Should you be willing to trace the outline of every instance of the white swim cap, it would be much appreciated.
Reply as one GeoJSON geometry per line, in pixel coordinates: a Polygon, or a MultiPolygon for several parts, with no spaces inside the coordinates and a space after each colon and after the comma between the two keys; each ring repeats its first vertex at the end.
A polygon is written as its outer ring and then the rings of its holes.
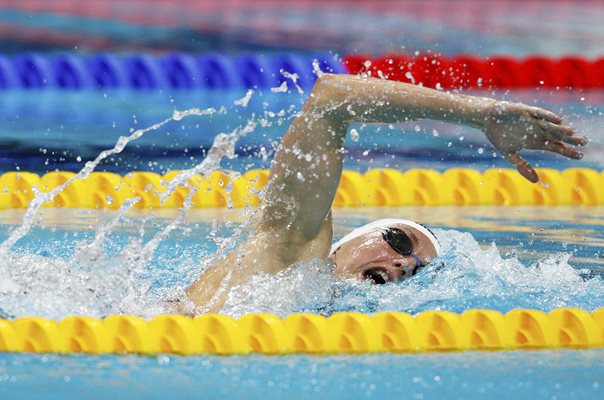
{"type": "Polygon", "coordinates": [[[427,237],[435,248],[437,256],[441,254],[441,247],[435,235],[426,227],[416,222],[408,220],[392,218],[387,218],[374,221],[358,228],[353,230],[331,246],[330,255],[334,254],[336,250],[346,243],[363,235],[379,228],[384,228],[391,227],[395,225],[402,225],[414,228],[419,231],[427,237]]]}

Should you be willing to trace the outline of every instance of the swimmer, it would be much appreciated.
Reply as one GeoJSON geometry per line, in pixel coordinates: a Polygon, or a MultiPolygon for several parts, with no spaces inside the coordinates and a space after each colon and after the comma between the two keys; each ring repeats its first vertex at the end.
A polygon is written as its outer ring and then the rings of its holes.
{"type": "Polygon", "coordinates": [[[332,246],[332,205],[343,169],[344,143],[350,123],[396,123],[421,119],[441,120],[474,127],[482,131],[495,149],[527,179],[534,183],[540,180],[535,170],[519,153],[523,149],[545,150],[578,160],[584,155],[575,147],[587,144],[587,138],[574,135],[574,129],[563,124],[559,116],[547,110],[522,104],[445,92],[399,82],[359,76],[324,74],[316,82],[305,104],[285,134],[272,163],[260,221],[249,241],[215,262],[185,292],[198,312],[217,312],[223,307],[230,289],[245,282],[253,275],[261,272],[276,274],[294,264],[308,259],[330,259],[338,277],[368,280],[376,284],[399,281],[414,275],[441,253],[439,242],[429,229],[418,223],[401,219],[387,219],[376,221],[354,230],[332,246]]]}

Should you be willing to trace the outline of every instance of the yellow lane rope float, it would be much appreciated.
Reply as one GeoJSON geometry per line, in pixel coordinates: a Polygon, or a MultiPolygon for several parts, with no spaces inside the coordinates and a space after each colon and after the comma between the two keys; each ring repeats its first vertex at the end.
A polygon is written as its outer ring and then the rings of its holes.
{"type": "MultiPolygon", "coordinates": [[[[393,169],[373,169],[363,174],[355,171],[344,171],[334,202],[335,207],[390,206],[488,205],[604,205],[604,172],[581,168],[572,168],[561,171],[550,169],[538,169],[541,184],[531,184],[512,169],[491,169],[481,172],[471,169],[453,168],[441,173],[431,169],[412,169],[404,172],[393,169]]],[[[132,172],[123,176],[107,172],[94,172],[86,179],[74,181],[44,206],[51,207],[94,208],[117,209],[127,198],[140,197],[134,208],[181,208],[192,186],[196,189],[190,200],[194,208],[257,206],[260,201],[259,194],[268,181],[268,170],[251,170],[242,175],[223,171],[215,171],[205,176],[195,175],[184,185],[180,186],[161,204],[160,195],[168,189],[162,182],[171,181],[179,171],[172,171],[164,175],[148,172],[132,172]]],[[[7,172],[0,176],[0,209],[25,208],[34,197],[34,187],[43,192],[48,192],[74,175],[72,172],[51,172],[42,176],[26,172],[7,172]]]]}
{"type": "Polygon", "coordinates": [[[561,308],[548,313],[527,309],[516,309],[504,314],[490,310],[471,309],[460,314],[444,311],[426,311],[414,316],[401,312],[383,312],[371,315],[349,312],[333,314],[328,318],[313,314],[292,314],[282,319],[273,314],[247,314],[238,319],[216,314],[205,314],[192,318],[176,315],[159,315],[148,321],[139,317],[120,315],[109,316],[101,320],[89,317],[71,316],[59,321],[29,317],[12,320],[0,320],[0,352],[74,353],[102,354],[106,353],[165,354],[217,354],[222,355],[255,353],[281,355],[290,354],[344,354],[432,352],[436,351],[550,349],[568,348],[575,349],[604,347],[604,308],[590,313],[581,309],[561,308]]]}

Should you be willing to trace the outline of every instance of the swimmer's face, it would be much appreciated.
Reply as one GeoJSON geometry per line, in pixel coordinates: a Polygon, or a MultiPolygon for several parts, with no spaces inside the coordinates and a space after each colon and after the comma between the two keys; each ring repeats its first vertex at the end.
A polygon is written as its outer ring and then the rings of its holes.
{"type": "Polygon", "coordinates": [[[342,278],[356,278],[362,280],[368,280],[377,284],[389,282],[394,282],[411,277],[423,266],[427,265],[437,256],[437,252],[429,238],[417,229],[404,225],[395,225],[391,227],[399,229],[409,236],[412,244],[412,253],[416,255],[420,262],[419,268],[416,259],[411,255],[403,255],[394,250],[384,239],[382,232],[378,231],[369,232],[344,244],[330,257],[336,264],[336,275],[342,278]]]}

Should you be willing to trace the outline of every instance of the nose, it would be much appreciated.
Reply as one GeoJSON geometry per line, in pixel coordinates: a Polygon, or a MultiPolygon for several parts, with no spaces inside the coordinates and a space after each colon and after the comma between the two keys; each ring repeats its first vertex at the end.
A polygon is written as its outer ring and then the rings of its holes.
{"type": "Polygon", "coordinates": [[[407,277],[407,272],[412,270],[415,266],[415,259],[409,256],[407,257],[403,257],[393,260],[391,264],[395,271],[395,274],[399,279],[407,277]]]}

